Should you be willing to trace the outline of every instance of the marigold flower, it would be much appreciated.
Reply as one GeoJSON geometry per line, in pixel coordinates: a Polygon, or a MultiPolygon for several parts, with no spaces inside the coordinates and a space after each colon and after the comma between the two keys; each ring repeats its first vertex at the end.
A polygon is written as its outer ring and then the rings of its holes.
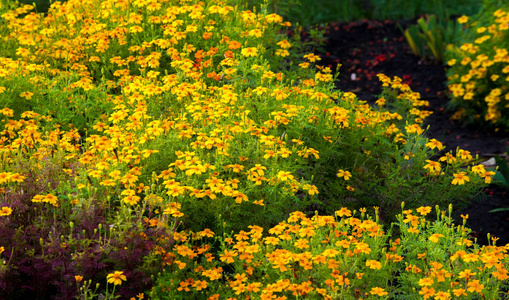
{"type": "Polygon", "coordinates": [[[352,214],[350,210],[344,207],[341,208],[341,209],[335,212],[335,215],[341,217],[345,216],[348,217],[352,216],[352,214]]]}
{"type": "Polygon", "coordinates": [[[114,273],[111,273],[107,275],[107,281],[108,283],[112,283],[115,285],[121,285],[122,283],[122,281],[126,281],[127,280],[125,275],[123,275],[123,271],[114,271],[114,273]]]}
{"type": "Polygon", "coordinates": [[[473,280],[467,283],[467,290],[470,292],[475,292],[479,293],[484,289],[484,285],[479,283],[479,280],[473,280]]]}
{"type": "Polygon", "coordinates": [[[456,289],[452,290],[453,294],[457,297],[463,296],[467,296],[466,292],[465,294],[465,289],[459,288],[460,289],[456,289]]]}
{"type": "Polygon", "coordinates": [[[341,169],[340,169],[336,175],[340,178],[344,178],[345,180],[349,180],[352,176],[350,172],[349,171],[345,171],[341,169]]]}
{"type": "Polygon", "coordinates": [[[440,291],[435,294],[434,299],[439,300],[447,300],[451,299],[450,294],[450,293],[442,291],[440,291]]]}
{"type": "Polygon", "coordinates": [[[233,263],[234,261],[234,257],[238,256],[237,255],[237,251],[230,251],[226,249],[223,254],[220,255],[220,260],[228,264],[233,263]]]}
{"type": "Polygon", "coordinates": [[[458,278],[466,278],[467,280],[471,277],[477,274],[478,273],[472,272],[471,273],[471,269],[464,269],[466,270],[462,271],[458,274],[458,278]]]}
{"type": "Polygon", "coordinates": [[[371,289],[370,294],[380,296],[385,296],[389,294],[382,288],[378,287],[377,287],[375,287],[371,289]]]}
{"type": "Polygon", "coordinates": [[[402,221],[406,224],[407,223],[411,223],[412,226],[415,227],[419,224],[420,220],[420,218],[419,216],[415,216],[411,214],[407,214],[405,219],[402,221]]]}
{"type": "Polygon", "coordinates": [[[464,15],[459,18],[457,20],[458,23],[461,24],[467,23],[469,19],[467,16],[464,15]]]}
{"type": "Polygon", "coordinates": [[[34,94],[31,92],[26,91],[26,92],[19,93],[21,94],[19,96],[28,100],[30,100],[34,94]]]}
{"type": "Polygon", "coordinates": [[[420,213],[423,216],[425,216],[431,212],[431,207],[429,206],[425,206],[427,207],[420,207],[415,210],[420,213]]]}
{"type": "Polygon", "coordinates": [[[469,182],[470,180],[470,179],[467,175],[466,177],[466,172],[461,172],[457,173],[456,175],[456,173],[452,175],[455,177],[452,181],[452,184],[455,185],[462,185],[466,182],[469,182]]]}
{"type": "Polygon", "coordinates": [[[256,57],[258,55],[258,51],[257,48],[253,47],[247,47],[249,48],[244,48],[241,50],[241,54],[246,57],[256,57]]]}
{"type": "Polygon", "coordinates": [[[366,266],[370,267],[370,269],[374,269],[378,270],[382,268],[382,264],[378,261],[374,260],[367,260],[366,262],[366,266]]]}
{"type": "Polygon", "coordinates": [[[429,288],[426,286],[424,286],[419,292],[419,294],[423,295],[423,299],[427,299],[435,294],[435,292],[434,288],[429,288]]]}
{"type": "Polygon", "coordinates": [[[9,207],[8,207],[5,206],[0,209],[0,216],[8,216],[12,213],[12,209],[9,207]]]}
{"type": "Polygon", "coordinates": [[[429,278],[430,277],[427,277],[420,279],[418,282],[419,285],[422,286],[429,286],[433,284],[434,283],[433,279],[429,278]]]}
{"type": "Polygon", "coordinates": [[[433,242],[436,243],[438,242],[440,237],[444,237],[444,235],[435,233],[436,234],[431,235],[428,239],[433,242]]]}

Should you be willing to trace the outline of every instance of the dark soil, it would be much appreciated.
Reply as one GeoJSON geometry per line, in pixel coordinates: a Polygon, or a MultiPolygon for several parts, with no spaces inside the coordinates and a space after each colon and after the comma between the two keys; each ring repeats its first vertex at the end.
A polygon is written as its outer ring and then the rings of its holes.
{"type": "MultiPolygon", "coordinates": [[[[427,118],[424,128],[429,125],[426,135],[441,141],[450,151],[459,147],[481,157],[488,158],[505,153],[509,142],[508,133],[495,132],[482,128],[462,125],[459,121],[451,121],[450,118],[454,112],[447,109],[448,100],[445,86],[446,72],[444,65],[431,60],[422,60],[412,54],[396,22],[390,21],[363,21],[346,24],[332,24],[326,28],[325,54],[321,54],[323,65],[330,66],[333,71],[338,63],[342,64],[336,85],[339,90],[353,92],[361,99],[372,103],[382,90],[376,74],[381,73],[391,77],[398,76],[415,91],[421,94],[422,99],[429,101],[430,107],[425,108],[434,112],[427,118]]],[[[478,243],[487,245],[487,233],[500,238],[497,245],[509,243],[509,211],[504,212],[490,213],[490,210],[503,207],[509,207],[509,191],[491,184],[477,200],[469,200],[470,204],[457,213],[457,223],[461,223],[460,213],[470,215],[466,225],[473,230],[472,235],[478,238],[478,243]]],[[[399,22],[405,28],[416,21],[414,20],[399,22]]]]}

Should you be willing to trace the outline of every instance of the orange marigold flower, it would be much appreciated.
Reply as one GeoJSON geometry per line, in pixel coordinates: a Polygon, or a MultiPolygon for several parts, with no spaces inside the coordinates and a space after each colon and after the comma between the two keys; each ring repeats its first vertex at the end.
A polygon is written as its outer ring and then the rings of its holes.
{"type": "Polygon", "coordinates": [[[370,294],[380,296],[385,296],[389,294],[382,288],[378,287],[377,287],[375,287],[371,289],[370,294]]]}
{"type": "Polygon", "coordinates": [[[470,292],[475,292],[479,293],[484,289],[484,285],[479,283],[479,280],[473,280],[467,283],[467,290],[470,292]]]}
{"type": "Polygon", "coordinates": [[[348,217],[352,216],[352,214],[350,210],[344,207],[339,210],[335,212],[335,215],[341,217],[345,216],[348,217]]]}

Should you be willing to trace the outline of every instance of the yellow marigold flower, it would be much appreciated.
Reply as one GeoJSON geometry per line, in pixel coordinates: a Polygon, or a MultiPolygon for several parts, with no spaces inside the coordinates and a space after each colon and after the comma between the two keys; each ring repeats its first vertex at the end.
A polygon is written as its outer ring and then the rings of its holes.
{"type": "Polygon", "coordinates": [[[21,94],[19,96],[28,100],[30,100],[34,94],[31,92],[26,91],[26,92],[19,93],[21,94]]]}
{"type": "Polygon", "coordinates": [[[304,54],[304,58],[306,58],[310,61],[308,62],[313,62],[321,60],[320,56],[316,55],[312,53],[309,54],[305,55],[304,54]]]}
{"type": "Polygon", "coordinates": [[[469,262],[477,262],[479,260],[479,256],[473,253],[467,253],[469,254],[465,254],[462,256],[460,257],[462,258],[464,262],[468,263],[469,262]]]}
{"type": "Polygon", "coordinates": [[[419,224],[420,221],[420,217],[412,215],[413,214],[407,214],[405,219],[402,221],[406,224],[407,223],[411,223],[412,226],[415,227],[419,224]]]}
{"type": "Polygon", "coordinates": [[[309,67],[309,63],[307,62],[303,62],[305,63],[300,63],[299,65],[300,67],[305,69],[309,67]]]}
{"type": "Polygon", "coordinates": [[[112,283],[115,285],[121,285],[122,283],[122,281],[126,281],[126,277],[127,276],[123,275],[123,271],[114,271],[114,273],[111,273],[107,275],[107,281],[108,283],[112,283]]]}
{"type": "Polygon", "coordinates": [[[452,181],[452,184],[455,185],[461,185],[465,183],[470,181],[470,179],[467,175],[466,177],[466,172],[460,172],[457,174],[453,174],[454,178],[455,177],[452,181]]]}
{"type": "Polygon", "coordinates": [[[477,273],[471,271],[471,269],[464,269],[466,270],[462,271],[458,274],[458,278],[466,278],[467,280],[471,277],[477,274],[477,273]]]}
{"type": "Polygon", "coordinates": [[[241,54],[246,57],[256,57],[258,55],[258,51],[257,48],[253,47],[247,47],[249,48],[244,48],[241,50],[241,54]]]}
{"type": "Polygon", "coordinates": [[[340,169],[336,175],[340,178],[344,178],[345,180],[349,180],[352,176],[350,172],[349,171],[345,171],[341,169],[340,169]]]}
{"type": "Polygon", "coordinates": [[[456,155],[456,156],[461,158],[463,160],[472,160],[473,158],[470,152],[465,150],[459,149],[456,155]]]}
{"type": "Polygon", "coordinates": [[[9,207],[8,207],[5,206],[0,209],[0,216],[8,216],[12,213],[12,209],[9,207]]]}
{"type": "Polygon", "coordinates": [[[438,233],[431,235],[428,239],[433,242],[436,243],[438,242],[440,237],[444,237],[444,235],[440,234],[436,234],[438,233]]]}
{"type": "Polygon", "coordinates": [[[433,279],[429,278],[430,277],[427,277],[420,279],[418,282],[419,285],[422,286],[429,286],[433,284],[434,283],[433,279]]]}
{"type": "Polygon", "coordinates": [[[415,210],[420,213],[423,216],[425,216],[431,212],[431,207],[429,206],[425,206],[427,207],[420,207],[415,210]]]}
{"type": "Polygon", "coordinates": [[[75,276],[75,281],[78,283],[82,281],[83,280],[83,276],[79,275],[75,275],[74,278],[75,276]]]}
{"type": "Polygon", "coordinates": [[[257,205],[263,206],[266,205],[262,202],[264,201],[262,198],[261,200],[253,201],[253,203],[257,205]]]}
{"type": "Polygon", "coordinates": [[[486,172],[480,176],[483,177],[485,181],[485,183],[490,184],[491,182],[492,176],[496,174],[496,173],[492,171],[488,171],[486,172]]]}
{"type": "Polygon", "coordinates": [[[465,15],[461,16],[461,17],[457,19],[458,23],[461,24],[467,23],[469,18],[466,16],[465,15]]]}
{"type": "Polygon", "coordinates": [[[427,163],[429,163],[422,168],[427,169],[428,169],[431,175],[436,175],[440,174],[441,168],[441,166],[439,162],[428,160],[426,160],[427,163]]]}
{"type": "Polygon", "coordinates": [[[329,249],[324,250],[322,253],[323,256],[326,257],[335,257],[339,254],[341,253],[338,250],[332,249],[329,248],[329,249]]]}
{"type": "Polygon", "coordinates": [[[52,194],[47,194],[49,195],[46,195],[42,201],[45,202],[47,202],[51,204],[52,205],[57,207],[58,205],[58,198],[52,194]]]}
{"type": "Polygon", "coordinates": [[[291,47],[291,44],[285,39],[277,43],[278,46],[284,49],[287,49],[291,47]]]}
{"type": "Polygon", "coordinates": [[[386,99],[382,98],[380,98],[374,102],[376,103],[376,104],[381,107],[385,105],[386,103],[386,99]]]}
{"type": "Polygon", "coordinates": [[[444,148],[443,144],[439,141],[435,139],[431,139],[428,143],[425,144],[425,146],[431,149],[433,149],[437,148],[438,150],[442,150],[444,148]]]}
{"type": "Polygon", "coordinates": [[[23,181],[26,177],[21,175],[18,173],[13,173],[15,174],[10,174],[8,179],[9,181],[18,182],[23,182],[23,181]]]}
{"type": "Polygon", "coordinates": [[[347,186],[346,189],[352,192],[356,191],[355,190],[353,187],[349,186],[347,186]]]}
{"type": "Polygon", "coordinates": [[[319,192],[318,188],[314,185],[310,185],[308,190],[308,194],[311,195],[315,195],[319,193],[319,192]]]}
{"type": "Polygon", "coordinates": [[[344,207],[339,210],[335,212],[335,215],[341,217],[345,216],[348,217],[352,216],[352,214],[350,210],[344,207]]]}
{"type": "Polygon", "coordinates": [[[212,237],[214,236],[214,232],[207,228],[197,233],[199,234],[199,235],[203,237],[212,237]]]}
{"type": "Polygon", "coordinates": [[[294,243],[294,247],[295,246],[300,249],[305,249],[309,248],[309,241],[306,239],[299,239],[294,243]]]}
{"type": "Polygon", "coordinates": [[[289,179],[291,180],[295,178],[294,177],[291,173],[292,172],[279,171],[277,175],[277,179],[278,177],[281,181],[285,181],[289,179]]]}
{"type": "Polygon", "coordinates": [[[478,164],[480,165],[473,166],[471,170],[475,173],[481,176],[486,172],[484,165],[478,164]]]}
{"type": "Polygon", "coordinates": [[[366,262],[366,266],[370,267],[370,269],[374,269],[378,270],[382,268],[382,264],[379,261],[375,260],[367,260],[366,262]]]}
{"type": "Polygon", "coordinates": [[[377,287],[375,287],[371,289],[370,294],[380,296],[385,296],[389,294],[382,288],[378,287],[377,287]]]}

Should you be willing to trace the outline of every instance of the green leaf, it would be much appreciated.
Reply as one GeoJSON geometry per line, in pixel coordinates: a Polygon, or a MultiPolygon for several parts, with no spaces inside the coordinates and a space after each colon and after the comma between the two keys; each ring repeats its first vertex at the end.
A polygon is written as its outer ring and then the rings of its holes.
{"type": "Polygon", "coordinates": [[[498,182],[499,180],[499,184],[504,186],[509,187],[509,168],[506,160],[501,158],[497,155],[495,158],[498,168],[498,170],[494,177],[498,182]]]}

